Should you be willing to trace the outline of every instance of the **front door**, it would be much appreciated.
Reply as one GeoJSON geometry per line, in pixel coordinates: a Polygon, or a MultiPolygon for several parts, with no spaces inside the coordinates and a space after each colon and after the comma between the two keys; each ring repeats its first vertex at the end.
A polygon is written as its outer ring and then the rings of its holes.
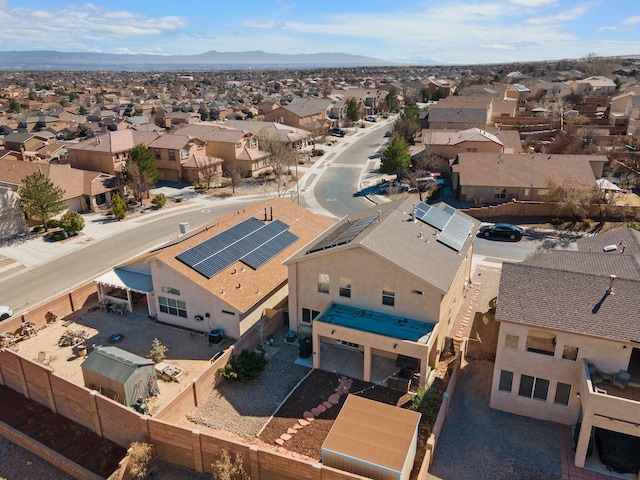
{"type": "Polygon", "coordinates": [[[640,383],[640,348],[633,348],[632,351],[628,368],[627,369],[631,376],[631,382],[636,383],[640,383]]]}

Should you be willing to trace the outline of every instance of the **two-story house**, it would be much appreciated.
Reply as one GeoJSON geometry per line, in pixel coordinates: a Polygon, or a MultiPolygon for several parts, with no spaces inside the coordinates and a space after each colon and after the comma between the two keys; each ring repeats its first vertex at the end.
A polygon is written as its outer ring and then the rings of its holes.
{"type": "Polygon", "coordinates": [[[97,171],[115,175],[121,173],[129,156],[129,150],[138,145],[148,146],[152,141],[159,137],[158,133],[154,132],[138,131],[132,129],[108,131],[73,145],[68,145],[68,162],[74,168],[97,171]]]}
{"type": "Polygon", "coordinates": [[[306,98],[295,97],[288,105],[282,105],[274,110],[265,113],[264,118],[265,121],[281,123],[306,130],[316,135],[320,135],[328,130],[330,123],[327,117],[327,111],[330,107],[332,103],[330,99],[306,98]]]}
{"type": "Polygon", "coordinates": [[[487,95],[462,96],[461,97],[451,96],[445,98],[430,106],[427,112],[428,127],[431,129],[450,129],[461,130],[475,127],[480,128],[485,128],[491,122],[493,114],[493,107],[494,97],[487,95]]]}
{"type": "MultiPolygon", "coordinates": [[[[611,446],[604,436],[616,436],[616,432],[640,438],[640,322],[640,235],[638,231],[627,228],[577,240],[578,251],[555,251],[536,255],[520,263],[503,263],[495,318],[500,324],[490,402],[491,407],[520,415],[572,425],[580,424],[574,465],[582,467],[593,444],[589,441],[594,435],[602,456],[611,446]]],[[[631,438],[620,436],[617,441],[631,443],[631,438]]]]}
{"type": "Polygon", "coordinates": [[[627,135],[637,135],[640,131],[640,94],[631,91],[623,93],[612,98],[610,106],[609,116],[610,124],[618,126],[627,126],[627,135]]]}
{"type": "Polygon", "coordinates": [[[167,133],[159,137],[150,143],[148,147],[153,154],[158,168],[166,181],[189,183],[206,181],[210,184],[214,184],[220,180],[223,174],[222,170],[223,158],[206,156],[206,142],[186,135],[167,133]]]}
{"type": "Polygon", "coordinates": [[[289,271],[289,327],[293,332],[312,336],[313,368],[324,368],[335,352],[334,348],[351,349],[362,362],[361,378],[368,381],[376,377],[375,366],[382,359],[412,358],[423,385],[442,350],[445,337],[452,318],[457,314],[470,281],[473,238],[479,225],[477,221],[446,205],[431,206],[406,198],[380,205],[349,215],[286,261],[289,271]]]}
{"type": "Polygon", "coordinates": [[[263,172],[271,170],[268,153],[259,149],[259,141],[257,135],[239,129],[229,128],[221,124],[212,122],[202,122],[195,124],[187,125],[178,129],[176,133],[197,138],[206,142],[205,150],[206,156],[223,159],[223,169],[227,172],[234,172],[246,177],[256,176],[263,172]]]}

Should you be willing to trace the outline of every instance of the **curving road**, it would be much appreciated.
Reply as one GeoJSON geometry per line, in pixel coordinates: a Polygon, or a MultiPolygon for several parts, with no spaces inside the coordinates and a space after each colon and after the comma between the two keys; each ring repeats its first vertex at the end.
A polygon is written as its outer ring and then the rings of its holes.
{"type": "MultiPolygon", "coordinates": [[[[383,135],[387,128],[373,128],[360,130],[355,133],[357,140],[353,140],[348,146],[333,159],[315,185],[313,192],[318,203],[326,210],[330,212],[337,218],[341,218],[349,214],[372,206],[371,202],[365,196],[359,195],[359,180],[371,159],[370,157],[375,154],[386,140],[383,135]]],[[[349,129],[350,136],[353,130],[349,129]]]]}

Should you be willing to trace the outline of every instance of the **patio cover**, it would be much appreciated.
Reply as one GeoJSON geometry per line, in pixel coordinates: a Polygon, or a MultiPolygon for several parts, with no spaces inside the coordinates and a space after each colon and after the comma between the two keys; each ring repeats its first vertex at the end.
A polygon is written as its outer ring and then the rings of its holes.
{"type": "Polygon", "coordinates": [[[143,272],[121,268],[117,268],[102,275],[93,281],[97,283],[109,285],[113,287],[145,293],[153,293],[153,288],[151,274],[146,272],[143,272]]]}

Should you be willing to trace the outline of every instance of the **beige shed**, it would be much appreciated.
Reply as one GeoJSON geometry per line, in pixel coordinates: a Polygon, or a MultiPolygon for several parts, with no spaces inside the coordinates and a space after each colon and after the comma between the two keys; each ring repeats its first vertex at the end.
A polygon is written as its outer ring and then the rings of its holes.
{"type": "Polygon", "coordinates": [[[328,466],[377,480],[408,480],[411,472],[416,454],[420,413],[393,406],[354,395],[349,395],[322,447],[322,463],[328,466]]]}

